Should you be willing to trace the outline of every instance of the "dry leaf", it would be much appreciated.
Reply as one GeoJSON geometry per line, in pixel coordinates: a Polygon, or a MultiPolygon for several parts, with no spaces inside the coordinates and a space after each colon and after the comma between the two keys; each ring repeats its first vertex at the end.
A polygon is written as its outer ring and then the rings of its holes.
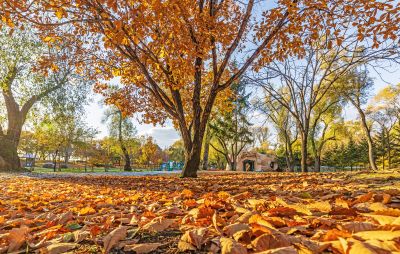
{"type": "Polygon", "coordinates": [[[9,243],[8,252],[13,252],[19,250],[26,241],[28,233],[30,232],[30,230],[26,225],[25,227],[24,225],[19,228],[15,228],[10,231],[7,237],[9,243]]]}
{"type": "Polygon", "coordinates": [[[353,234],[353,237],[356,237],[365,240],[372,240],[389,241],[398,238],[400,238],[400,231],[386,231],[380,230],[378,231],[370,231],[360,232],[353,234]]]}
{"type": "Polygon", "coordinates": [[[221,254],[247,254],[247,249],[241,244],[232,239],[223,237],[220,240],[221,250],[221,254]]]}
{"type": "Polygon", "coordinates": [[[120,226],[112,231],[106,236],[105,236],[103,240],[104,252],[107,253],[115,246],[119,243],[118,242],[126,238],[127,232],[128,227],[124,226],[120,226]]]}
{"type": "Polygon", "coordinates": [[[378,226],[368,222],[350,222],[339,225],[339,228],[343,230],[345,230],[351,233],[356,233],[361,231],[365,231],[376,230],[378,226]]]}
{"type": "Polygon", "coordinates": [[[46,247],[47,253],[48,254],[58,254],[67,252],[73,249],[77,248],[78,245],[74,243],[54,243],[56,244],[52,244],[46,247]]]}
{"type": "Polygon", "coordinates": [[[96,213],[96,210],[94,208],[90,207],[84,207],[86,208],[81,208],[83,209],[79,210],[78,214],[81,215],[88,215],[96,213]]]}
{"type": "Polygon", "coordinates": [[[264,251],[266,250],[278,248],[290,246],[291,244],[290,240],[289,240],[288,236],[285,235],[281,233],[275,233],[273,234],[264,234],[258,237],[254,240],[252,241],[252,245],[256,251],[264,251]]]}
{"type": "Polygon", "coordinates": [[[142,243],[144,244],[139,244],[127,245],[124,247],[124,251],[133,251],[137,254],[145,254],[154,251],[161,246],[163,245],[159,243],[142,243]]]}
{"type": "Polygon", "coordinates": [[[223,228],[223,232],[228,236],[231,237],[236,233],[239,231],[246,230],[246,231],[250,230],[250,229],[249,225],[241,223],[236,223],[227,226],[223,228]]]}
{"type": "Polygon", "coordinates": [[[155,218],[151,221],[143,226],[142,229],[147,230],[153,232],[159,232],[163,231],[168,228],[173,224],[175,220],[173,219],[167,219],[162,217],[158,217],[156,218],[155,218]]]}
{"type": "Polygon", "coordinates": [[[89,231],[77,230],[79,231],[74,231],[73,233],[74,237],[74,241],[75,243],[79,243],[89,238],[90,238],[91,235],[89,231]]]}
{"type": "Polygon", "coordinates": [[[208,230],[207,228],[198,228],[196,229],[195,229],[187,231],[182,235],[181,240],[182,241],[189,243],[199,249],[201,248],[201,246],[204,242],[205,237],[207,236],[208,230]]]}
{"type": "Polygon", "coordinates": [[[178,249],[183,252],[190,251],[195,251],[196,249],[196,247],[189,243],[185,241],[179,241],[178,244],[178,249]]]}

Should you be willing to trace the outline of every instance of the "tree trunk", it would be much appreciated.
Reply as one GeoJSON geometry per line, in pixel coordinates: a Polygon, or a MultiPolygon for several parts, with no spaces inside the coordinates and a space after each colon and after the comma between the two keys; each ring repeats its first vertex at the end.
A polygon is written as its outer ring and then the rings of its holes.
{"type": "Polygon", "coordinates": [[[301,135],[301,171],[304,172],[308,172],[307,163],[307,150],[308,136],[307,132],[309,131],[303,131],[301,135]]]}
{"type": "Polygon", "coordinates": [[[377,171],[378,170],[376,165],[374,152],[374,148],[373,141],[371,135],[370,130],[367,123],[365,115],[361,108],[357,108],[359,112],[363,129],[367,140],[368,148],[368,157],[370,166],[373,171],[377,171]]]}
{"type": "Polygon", "coordinates": [[[203,159],[202,170],[206,170],[208,169],[208,165],[209,149],[211,138],[211,130],[210,132],[209,127],[207,127],[205,141],[204,146],[203,159]]]}
{"type": "Polygon", "coordinates": [[[7,137],[0,137],[0,171],[14,171],[19,170],[21,169],[20,160],[18,156],[17,149],[17,147],[13,141],[8,139],[7,137]]]}
{"type": "Polygon", "coordinates": [[[125,146],[123,141],[122,130],[122,124],[123,118],[122,113],[123,112],[119,111],[119,116],[118,135],[119,139],[120,147],[123,153],[125,160],[124,171],[132,171],[131,165],[130,158],[129,154],[125,146]]]}
{"type": "Polygon", "coordinates": [[[317,154],[315,157],[315,172],[321,172],[321,158],[320,154],[317,154]]]}
{"type": "Polygon", "coordinates": [[[236,161],[234,158],[231,162],[230,160],[231,170],[233,171],[237,171],[237,168],[236,161]]]}
{"type": "Polygon", "coordinates": [[[184,166],[182,172],[182,177],[197,177],[197,169],[198,171],[200,165],[201,149],[201,143],[199,148],[199,144],[194,144],[193,147],[189,153],[185,152],[185,161],[184,166]]]}
{"type": "Polygon", "coordinates": [[[125,162],[124,167],[124,171],[132,171],[131,165],[130,158],[129,154],[124,146],[123,145],[123,149],[122,150],[124,154],[125,162]]]}
{"type": "Polygon", "coordinates": [[[53,160],[53,171],[56,172],[57,161],[58,149],[55,151],[55,154],[53,160]]]}
{"type": "Polygon", "coordinates": [[[387,145],[388,143],[387,147],[388,151],[387,149],[388,164],[388,168],[390,171],[391,167],[391,145],[390,132],[387,132],[387,145]]]}

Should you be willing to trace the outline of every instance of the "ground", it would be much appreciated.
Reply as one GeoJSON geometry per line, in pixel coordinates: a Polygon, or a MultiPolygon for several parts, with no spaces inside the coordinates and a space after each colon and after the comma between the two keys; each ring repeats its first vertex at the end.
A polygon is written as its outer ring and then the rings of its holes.
{"type": "Polygon", "coordinates": [[[361,172],[306,174],[282,173],[215,173],[201,173],[198,179],[180,179],[177,174],[145,176],[120,176],[113,174],[36,174],[0,175],[0,252],[81,253],[197,253],[220,252],[228,254],[257,253],[389,253],[400,251],[400,174],[392,172],[377,173],[361,172]]]}

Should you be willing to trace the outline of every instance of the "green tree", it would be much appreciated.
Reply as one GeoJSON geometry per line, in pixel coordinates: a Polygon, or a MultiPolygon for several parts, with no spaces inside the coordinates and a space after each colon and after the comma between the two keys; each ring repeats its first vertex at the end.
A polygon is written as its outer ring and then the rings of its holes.
{"type": "Polygon", "coordinates": [[[210,129],[213,137],[219,145],[219,148],[212,143],[210,144],[213,148],[224,156],[231,170],[236,170],[237,166],[236,163],[237,157],[245,147],[253,142],[253,135],[251,131],[251,124],[248,119],[248,115],[250,110],[250,105],[249,100],[250,94],[245,91],[245,83],[239,82],[232,85],[231,90],[233,91],[233,95],[230,101],[232,105],[232,110],[222,114],[218,114],[209,124],[210,129]]]}
{"type": "MultiPolygon", "coordinates": [[[[270,121],[277,133],[278,142],[278,146],[283,148],[285,160],[286,167],[292,172],[294,171],[295,163],[295,159],[293,149],[294,144],[298,139],[298,131],[296,123],[293,117],[287,109],[278,101],[272,97],[266,96],[264,98],[257,101],[255,105],[257,109],[266,115],[268,121],[270,121]]],[[[287,100],[291,100],[288,97],[287,100]]]]}
{"type": "Polygon", "coordinates": [[[167,154],[170,160],[179,162],[184,161],[184,145],[182,140],[176,140],[167,150],[167,154]]]}
{"type": "MultiPolygon", "coordinates": [[[[73,42],[66,40],[62,42],[52,42],[58,44],[57,48],[48,47],[39,37],[35,35],[34,30],[28,28],[21,30],[2,27],[0,31],[0,88],[2,95],[0,99],[0,106],[4,107],[0,112],[4,112],[5,116],[1,116],[0,123],[0,170],[16,170],[20,168],[20,162],[17,151],[21,135],[22,129],[30,111],[38,102],[51,101],[55,104],[64,102],[59,98],[67,98],[75,88],[80,88],[89,83],[86,79],[77,74],[78,65],[72,64],[81,61],[80,57],[70,58],[76,49],[73,42]],[[44,64],[44,59],[51,59],[51,64],[44,64]]],[[[82,89],[81,94],[87,93],[82,89]]]]}
{"type": "Polygon", "coordinates": [[[368,145],[368,153],[369,163],[372,170],[377,170],[374,145],[372,135],[372,123],[368,121],[367,114],[368,116],[368,111],[364,107],[369,97],[370,90],[373,85],[373,80],[368,76],[368,72],[365,70],[360,70],[354,69],[345,75],[341,76],[337,83],[343,85],[338,89],[345,98],[357,111],[359,115],[360,119],[361,126],[364,132],[364,135],[368,145]]]}
{"type": "Polygon", "coordinates": [[[119,145],[121,150],[124,157],[125,164],[124,165],[124,171],[132,171],[131,164],[131,157],[129,152],[126,146],[126,142],[133,139],[137,133],[137,131],[135,127],[129,118],[123,115],[123,114],[116,106],[112,106],[105,111],[105,116],[102,122],[108,123],[109,132],[110,136],[118,139],[119,145]]]}

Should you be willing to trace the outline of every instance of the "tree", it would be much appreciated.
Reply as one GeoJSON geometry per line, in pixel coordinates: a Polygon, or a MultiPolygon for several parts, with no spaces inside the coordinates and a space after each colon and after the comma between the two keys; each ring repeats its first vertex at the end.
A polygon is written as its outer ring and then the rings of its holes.
{"type": "Polygon", "coordinates": [[[281,105],[278,101],[270,97],[266,96],[262,99],[259,99],[255,105],[258,110],[259,110],[267,116],[267,121],[271,121],[272,125],[275,129],[277,133],[278,138],[278,142],[283,146],[284,150],[284,154],[286,163],[286,167],[292,172],[294,171],[295,159],[293,151],[293,147],[294,143],[298,140],[298,132],[297,128],[296,123],[287,108],[281,105]]]}
{"type": "Polygon", "coordinates": [[[212,132],[210,129],[209,123],[206,128],[206,131],[204,139],[205,139],[203,147],[203,157],[202,166],[202,170],[206,170],[208,169],[209,159],[209,150],[210,144],[212,137],[212,132]]]}
{"type": "MultiPolygon", "coordinates": [[[[6,110],[6,128],[4,129],[0,124],[0,143],[2,144],[0,148],[0,170],[16,170],[20,168],[20,162],[17,151],[23,126],[30,111],[35,104],[54,98],[53,102],[61,102],[57,99],[70,95],[69,90],[73,91],[75,87],[82,87],[82,84],[86,84],[87,80],[76,74],[77,63],[82,58],[74,58],[73,63],[68,58],[70,54],[74,54],[75,48],[64,45],[69,43],[68,41],[56,42],[52,39],[52,43],[57,44],[58,48],[50,48],[37,37],[31,29],[20,30],[16,29],[2,28],[0,31],[0,87],[2,94],[2,100],[6,110]],[[44,59],[52,59],[51,64],[44,59]],[[61,90],[68,87],[67,92],[61,90]]],[[[85,94],[85,90],[81,90],[81,94],[85,94]]]]}
{"type": "Polygon", "coordinates": [[[344,85],[340,91],[343,96],[354,106],[358,113],[360,118],[360,122],[368,145],[368,155],[370,167],[375,171],[377,170],[375,159],[375,155],[374,146],[372,135],[372,124],[368,122],[367,116],[368,112],[363,108],[364,104],[367,102],[368,96],[368,92],[371,87],[373,83],[372,79],[368,76],[368,72],[366,70],[360,71],[354,70],[341,77],[339,82],[344,85]]]}
{"type": "Polygon", "coordinates": [[[312,152],[313,150],[315,164],[314,169],[316,172],[320,172],[321,164],[321,157],[323,149],[326,143],[336,138],[335,132],[337,127],[342,124],[342,120],[341,116],[342,110],[342,105],[339,104],[340,99],[335,95],[329,96],[323,100],[316,106],[311,120],[310,137],[312,152]]]}
{"type": "Polygon", "coordinates": [[[245,147],[253,142],[253,134],[251,131],[251,124],[247,118],[250,108],[249,98],[250,94],[245,92],[245,83],[239,82],[234,84],[231,88],[233,92],[232,98],[229,103],[232,104],[232,110],[225,113],[217,114],[215,118],[210,122],[209,126],[213,137],[219,144],[222,149],[217,148],[213,143],[209,143],[213,148],[224,156],[231,170],[236,170],[237,166],[236,164],[238,155],[242,152],[245,147]]]}
{"type": "Polygon", "coordinates": [[[88,125],[83,121],[82,116],[75,111],[64,111],[51,114],[47,114],[34,125],[33,133],[35,148],[38,152],[42,153],[42,157],[52,156],[54,171],[56,170],[58,163],[63,156],[63,162],[65,166],[68,166],[69,160],[73,153],[78,150],[78,147],[87,140],[93,140],[98,132],[94,129],[86,126],[88,125]]]}
{"type": "MultiPolygon", "coordinates": [[[[352,16],[341,24],[343,31],[335,32],[341,34],[339,40],[335,40],[336,36],[326,32],[327,28],[323,28],[320,33],[317,40],[305,45],[305,50],[302,57],[296,56],[286,58],[284,61],[276,60],[265,67],[265,71],[254,77],[253,81],[264,89],[268,95],[277,101],[288,110],[295,120],[299,130],[301,145],[302,156],[301,163],[302,171],[307,173],[307,162],[308,144],[312,118],[316,108],[322,102],[332,93],[337,85],[340,78],[348,73],[361,64],[370,64],[380,59],[391,60],[396,60],[399,56],[398,47],[394,41],[387,41],[381,44],[369,45],[369,39],[361,40],[360,35],[347,27],[354,21],[352,16]]],[[[327,109],[332,105],[327,104],[327,109]]]]}
{"type": "Polygon", "coordinates": [[[268,143],[268,140],[271,134],[269,128],[266,126],[254,126],[250,128],[253,136],[253,143],[254,147],[258,146],[262,146],[263,144],[268,143]]]}
{"type": "Polygon", "coordinates": [[[163,157],[161,148],[154,142],[152,137],[148,137],[142,145],[140,151],[141,154],[137,160],[139,164],[145,165],[152,164],[158,164],[162,162],[163,157]]]}
{"type": "MultiPolygon", "coordinates": [[[[217,98],[245,73],[251,67],[257,69],[275,59],[283,59],[289,55],[302,55],[304,46],[319,37],[318,32],[322,30],[331,32],[340,41],[343,21],[352,16],[352,23],[348,24],[357,30],[361,40],[365,35],[366,26],[376,44],[382,36],[396,39],[400,17],[391,14],[400,10],[400,5],[391,5],[385,2],[347,1],[307,1],[303,0],[279,1],[274,5],[261,5],[255,10],[255,0],[250,0],[245,4],[239,1],[209,0],[152,1],[147,0],[130,4],[115,0],[106,1],[86,0],[77,4],[68,0],[57,0],[53,1],[37,0],[33,4],[29,1],[4,0],[0,6],[0,15],[10,25],[19,24],[20,19],[32,21],[43,33],[51,36],[72,37],[84,41],[90,41],[91,47],[86,48],[93,56],[93,64],[96,68],[95,75],[106,80],[118,75],[126,87],[117,94],[113,93],[110,102],[123,105],[127,112],[141,111],[148,122],[162,122],[167,117],[173,119],[179,128],[185,147],[185,165],[183,171],[184,177],[196,177],[199,166],[203,138],[212,108],[217,98]],[[234,68],[234,57],[241,54],[242,63],[234,68]],[[66,25],[73,25],[72,29],[61,29],[66,25]],[[250,45],[246,41],[253,41],[256,45],[250,45]],[[329,28],[323,29],[324,24],[329,28]]],[[[105,86],[98,86],[100,91],[105,86]]]]}
{"type": "Polygon", "coordinates": [[[388,86],[380,90],[373,100],[373,105],[370,107],[372,112],[372,118],[375,122],[379,124],[382,136],[385,140],[381,139],[380,142],[381,144],[386,143],[386,153],[388,161],[388,168],[390,169],[392,166],[392,155],[394,142],[393,138],[397,136],[394,132],[396,129],[396,125],[400,126],[400,85],[396,86],[388,86]]]}
{"type": "Polygon", "coordinates": [[[109,133],[111,137],[117,137],[120,148],[124,157],[125,164],[124,165],[124,171],[132,171],[131,164],[131,158],[128,150],[127,150],[125,142],[130,139],[134,138],[137,132],[136,128],[134,126],[128,117],[124,116],[120,110],[114,106],[112,106],[105,112],[105,116],[102,122],[108,122],[109,133]]]}
{"type": "Polygon", "coordinates": [[[184,161],[184,148],[183,141],[181,140],[177,140],[168,148],[167,153],[169,157],[169,161],[170,160],[178,162],[184,161]]]}

